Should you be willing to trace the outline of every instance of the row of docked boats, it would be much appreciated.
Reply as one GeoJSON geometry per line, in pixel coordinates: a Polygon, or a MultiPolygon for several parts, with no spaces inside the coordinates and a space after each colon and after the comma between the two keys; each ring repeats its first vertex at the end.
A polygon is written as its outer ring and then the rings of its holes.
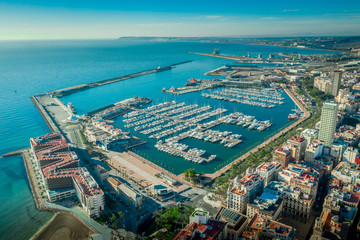
{"type": "Polygon", "coordinates": [[[235,134],[229,131],[210,130],[218,124],[229,124],[241,126],[251,129],[262,131],[271,126],[270,121],[257,121],[254,116],[244,115],[243,113],[237,112],[222,116],[228,110],[224,108],[219,108],[211,110],[210,106],[186,105],[182,103],[173,102],[155,105],[144,109],[136,110],[129,112],[123,120],[126,127],[131,128],[151,138],[158,140],[155,146],[158,150],[173,155],[181,157],[187,160],[199,163],[206,161],[210,161],[216,158],[216,155],[212,155],[208,158],[201,157],[205,154],[204,150],[193,148],[189,150],[187,145],[177,142],[182,139],[190,137],[208,142],[221,144],[226,147],[230,148],[242,142],[240,134],[235,134]],[[210,121],[204,121],[213,117],[217,118],[210,121]],[[159,139],[169,137],[163,142],[159,139]]]}
{"type": "Polygon", "coordinates": [[[231,114],[224,120],[224,123],[229,124],[240,126],[247,128],[250,130],[255,130],[262,131],[272,126],[272,124],[269,120],[261,121],[255,119],[255,116],[245,115],[243,113],[237,112],[235,112],[231,114]]]}
{"type": "Polygon", "coordinates": [[[257,96],[242,94],[234,90],[230,89],[225,89],[222,91],[215,91],[214,93],[218,94],[223,95],[234,97],[238,99],[245,99],[250,100],[263,102],[275,104],[284,104],[285,102],[281,100],[270,98],[267,96],[259,95],[261,96],[255,95],[257,96]]]}
{"type": "Polygon", "coordinates": [[[196,148],[192,148],[187,151],[185,151],[189,148],[187,144],[178,143],[177,141],[163,142],[160,139],[155,145],[155,147],[159,150],[167,153],[171,155],[181,157],[185,159],[186,160],[201,164],[205,161],[211,161],[215,159],[217,155],[212,155],[207,159],[202,157],[200,157],[206,153],[206,151],[201,149],[196,148]]]}
{"type": "Polygon", "coordinates": [[[215,143],[219,142],[225,146],[230,148],[242,142],[240,139],[242,135],[238,134],[232,134],[232,132],[228,131],[221,132],[221,131],[207,129],[209,130],[207,130],[203,132],[201,131],[191,130],[187,132],[187,136],[190,137],[200,140],[205,140],[203,141],[215,143]]]}
{"type": "Polygon", "coordinates": [[[190,127],[183,124],[179,124],[173,128],[166,129],[160,132],[150,135],[149,138],[154,138],[158,139],[163,138],[167,136],[175,134],[188,128],[190,127]]]}
{"type": "Polygon", "coordinates": [[[250,88],[246,89],[234,88],[230,88],[226,90],[231,92],[236,93],[240,95],[252,97],[260,97],[264,99],[271,99],[279,101],[283,101],[284,99],[279,91],[269,88],[258,89],[250,88]]]}
{"type": "Polygon", "coordinates": [[[253,101],[241,99],[228,97],[229,94],[223,93],[224,94],[206,93],[202,93],[201,96],[207,98],[226,101],[234,103],[244,104],[266,108],[273,108],[276,106],[273,104],[268,104],[266,103],[253,101]]]}

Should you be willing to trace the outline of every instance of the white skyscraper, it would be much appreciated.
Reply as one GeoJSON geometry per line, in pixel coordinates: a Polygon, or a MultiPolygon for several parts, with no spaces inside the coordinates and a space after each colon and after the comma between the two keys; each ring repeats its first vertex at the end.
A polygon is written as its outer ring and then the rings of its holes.
{"type": "Polygon", "coordinates": [[[338,109],[338,104],[335,102],[330,101],[332,102],[325,102],[323,105],[321,116],[321,122],[319,134],[319,139],[325,142],[325,146],[330,147],[332,144],[334,139],[334,135],[336,128],[336,124],[338,109]]]}

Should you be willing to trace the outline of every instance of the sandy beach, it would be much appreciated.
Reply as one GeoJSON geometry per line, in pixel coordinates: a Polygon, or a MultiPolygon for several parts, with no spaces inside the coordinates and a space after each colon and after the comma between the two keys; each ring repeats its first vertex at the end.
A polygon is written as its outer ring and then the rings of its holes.
{"type": "Polygon", "coordinates": [[[90,228],[81,221],[73,214],[69,212],[61,212],[55,214],[53,218],[40,230],[30,239],[33,240],[73,240],[77,239],[82,240],[92,239],[91,236],[97,233],[90,228]]]}

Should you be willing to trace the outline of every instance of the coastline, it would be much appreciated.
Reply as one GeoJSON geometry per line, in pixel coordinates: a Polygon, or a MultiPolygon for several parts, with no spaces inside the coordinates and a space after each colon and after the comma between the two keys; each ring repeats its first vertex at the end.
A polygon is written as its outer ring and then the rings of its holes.
{"type": "MultiPolygon", "coordinates": [[[[29,154],[29,148],[23,150],[21,154],[23,158],[31,190],[35,204],[37,209],[41,211],[54,212],[54,216],[38,229],[30,239],[38,239],[38,237],[46,231],[55,227],[60,228],[58,225],[58,221],[55,221],[59,215],[59,214],[63,214],[67,216],[67,218],[71,218],[75,219],[83,224],[83,226],[93,233],[90,235],[98,235],[99,233],[91,226],[87,223],[70,209],[69,210],[61,209],[56,209],[46,206],[43,201],[40,192],[40,190],[36,182],[35,174],[31,164],[31,158],[29,154]]],[[[66,224],[61,224],[61,228],[67,227],[66,224]]],[[[55,230],[58,231],[58,229],[55,230]]]]}
{"type": "Polygon", "coordinates": [[[55,217],[59,214],[58,213],[57,211],[43,226],[40,226],[42,227],[38,229],[29,240],[33,240],[37,238],[38,238],[38,237],[46,228],[50,226],[50,224],[54,221],[55,217]]]}
{"type": "Polygon", "coordinates": [[[93,236],[99,235],[99,233],[74,213],[70,211],[57,211],[52,218],[37,231],[29,240],[42,240],[49,239],[49,235],[51,238],[55,234],[59,234],[64,237],[64,235],[70,234],[76,234],[76,232],[80,227],[82,232],[87,230],[89,239],[92,239],[93,236]],[[66,232],[70,230],[70,233],[66,232]],[[73,228],[76,227],[76,229],[73,228]]]}
{"type": "Polygon", "coordinates": [[[238,158],[222,168],[214,173],[210,174],[205,174],[203,175],[211,179],[214,179],[222,175],[230,169],[232,164],[239,164],[243,162],[250,154],[256,152],[260,149],[289,131],[304,121],[308,119],[311,115],[299,101],[293,93],[282,85],[283,89],[292,100],[305,114],[305,116],[292,124],[275,135],[271,137],[264,142],[259,145],[256,146],[243,155],[238,158]]]}
{"type": "Polygon", "coordinates": [[[34,171],[31,165],[31,161],[30,156],[28,152],[29,148],[22,151],[21,155],[24,161],[25,167],[26,170],[29,183],[35,204],[38,210],[39,209],[41,211],[51,211],[50,209],[45,206],[42,200],[41,193],[40,195],[40,190],[37,184],[36,185],[35,175],[34,171]]]}
{"type": "MultiPolygon", "coordinates": [[[[284,48],[285,48],[304,49],[322,51],[326,51],[340,53],[348,53],[345,51],[331,49],[327,49],[311,48],[305,47],[307,48],[300,48],[287,46],[283,46],[267,44],[246,43],[237,42],[230,42],[229,44],[243,45],[258,46],[266,46],[284,48]]],[[[139,41],[144,41],[163,42],[188,42],[203,43],[222,44],[226,44],[226,42],[212,41],[206,41],[208,42],[200,41],[189,41],[191,40],[185,41],[187,40],[181,41],[173,41],[167,40],[169,41],[164,40],[160,40],[151,39],[147,40],[141,40],[139,41]]]]}

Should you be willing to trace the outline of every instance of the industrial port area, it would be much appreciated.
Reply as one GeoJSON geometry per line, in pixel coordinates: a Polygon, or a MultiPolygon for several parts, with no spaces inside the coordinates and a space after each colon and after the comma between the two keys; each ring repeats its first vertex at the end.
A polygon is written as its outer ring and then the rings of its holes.
{"type": "MultiPolygon", "coordinates": [[[[20,151],[25,160],[33,194],[38,209],[66,213],[90,229],[82,228],[93,239],[287,239],[334,239],[322,237],[330,232],[342,236],[346,218],[341,215],[341,224],[329,216],[338,216],[332,211],[321,211],[321,204],[327,204],[336,184],[331,171],[339,171],[336,166],[341,160],[346,148],[340,149],[326,143],[324,137],[317,134],[322,129],[318,122],[325,124],[320,110],[324,100],[332,99],[343,93],[349,80],[359,81],[359,74],[352,69],[359,69],[359,62],[342,62],[335,65],[330,59],[337,59],[337,54],[319,55],[304,55],[293,53],[249,53],[245,56],[220,54],[220,49],[215,49],[213,53],[192,53],[206,57],[222,58],[235,61],[230,65],[220,67],[203,74],[209,79],[184,79],[184,86],[152,90],[171,100],[152,99],[147,96],[134,96],[88,112],[79,114],[76,103],[64,102],[63,98],[89,89],[166,71],[191,63],[191,60],[87,84],[80,85],[32,96],[31,99],[52,132],[30,139],[30,148],[20,151]],[[320,77],[324,71],[333,73],[335,69],[342,72],[337,92],[319,97],[304,83],[320,77]],[[181,223],[159,228],[154,218],[159,219],[174,209],[187,218],[181,223]],[[277,116],[282,126],[274,124],[271,110],[287,109],[277,116]],[[248,144],[252,136],[262,138],[255,144],[248,144]],[[175,98],[191,94],[190,101],[175,98]],[[202,230],[201,238],[190,238],[202,230]],[[337,227],[330,228],[323,222],[330,222],[337,227]],[[327,184],[333,184],[327,196],[327,184]],[[324,149],[320,155],[319,145],[323,145],[324,149]],[[165,234],[170,232],[174,235],[170,238],[165,234]],[[169,162],[176,162],[173,168],[169,162]],[[315,141],[322,138],[320,143],[315,141]]],[[[342,199],[346,205],[357,209],[360,197],[354,190],[351,199],[357,202],[345,201],[345,193],[342,199]]],[[[35,235],[33,239],[44,239],[47,233],[46,227],[35,235]]],[[[358,221],[358,213],[352,216],[352,224],[358,221]]],[[[348,115],[336,115],[337,119],[352,116],[354,112],[348,115]]],[[[356,229],[349,225],[347,233],[356,229]]],[[[344,107],[345,112],[351,107],[344,107]]]]}

